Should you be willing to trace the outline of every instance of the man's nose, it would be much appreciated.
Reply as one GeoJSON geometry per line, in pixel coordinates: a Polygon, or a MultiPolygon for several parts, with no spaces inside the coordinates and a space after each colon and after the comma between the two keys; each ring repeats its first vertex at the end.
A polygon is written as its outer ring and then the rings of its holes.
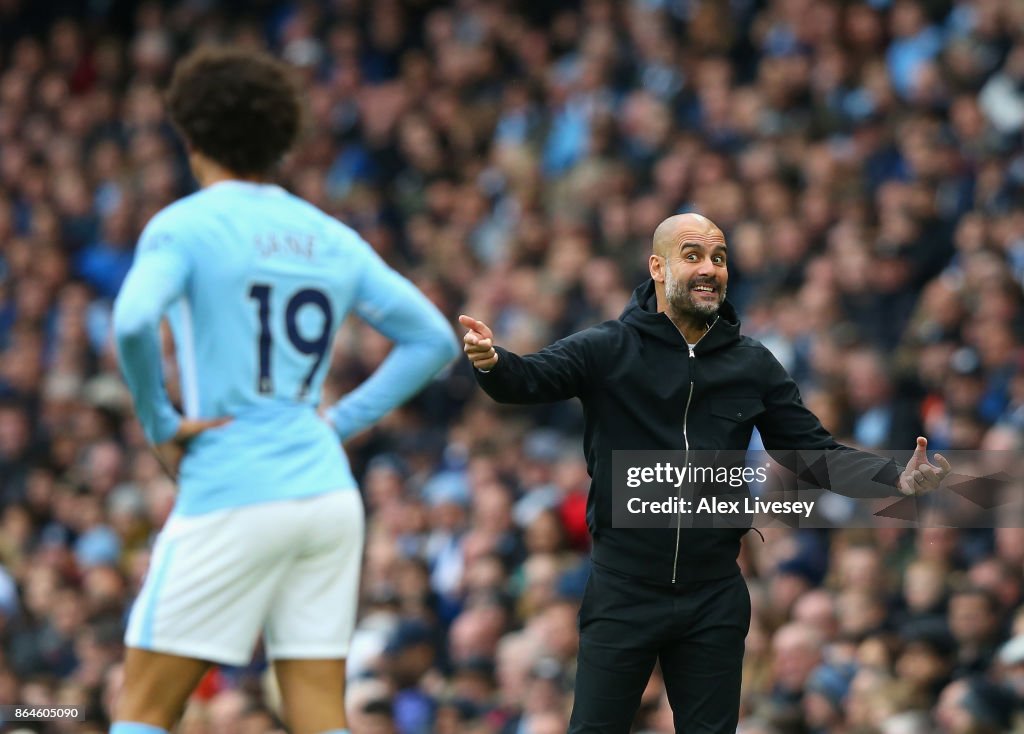
{"type": "Polygon", "coordinates": [[[698,265],[697,274],[701,276],[707,276],[709,277],[714,276],[714,266],[710,258],[703,258],[698,265]]]}

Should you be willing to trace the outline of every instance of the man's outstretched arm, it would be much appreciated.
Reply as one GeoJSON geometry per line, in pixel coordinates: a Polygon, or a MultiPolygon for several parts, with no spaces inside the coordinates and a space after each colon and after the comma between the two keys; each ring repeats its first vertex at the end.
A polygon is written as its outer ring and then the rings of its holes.
{"type": "Polygon", "coordinates": [[[588,356],[590,346],[588,342],[593,330],[586,330],[562,339],[534,354],[520,356],[493,344],[493,332],[485,323],[467,315],[461,315],[458,320],[468,330],[463,339],[465,353],[473,365],[476,378],[482,389],[496,402],[518,404],[531,404],[557,401],[579,396],[587,390],[594,376],[592,361],[588,356]]]}
{"type": "Polygon", "coordinates": [[[949,461],[937,454],[933,465],[927,459],[927,439],[918,436],[915,452],[905,468],[900,466],[893,460],[838,443],[802,401],[796,384],[773,355],[768,354],[769,363],[764,370],[768,385],[764,398],[766,410],[757,424],[766,448],[776,461],[791,471],[798,473],[801,479],[846,496],[864,498],[923,494],[936,488],[951,471],[949,461]]]}

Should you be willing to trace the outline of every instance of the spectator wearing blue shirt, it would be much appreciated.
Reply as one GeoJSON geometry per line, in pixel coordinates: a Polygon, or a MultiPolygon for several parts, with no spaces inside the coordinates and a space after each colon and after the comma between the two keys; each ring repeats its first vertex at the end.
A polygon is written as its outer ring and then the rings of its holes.
{"type": "Polygon", "coordinates": [[[944,45],[940,31],[932,25],[928,25],[924,10],[918,0],[901,0],[893,6],[891,18],[891,31],[895,39],[887,50],[886,59],[892,86],[904,100],[910,97],[915,85],[917,72],[923,64],[938,55],[944,45]]]}
{"type": "Polygon", "coordinates": [[[76,258],[75,267],[79,275],[91,285],[101,297],[112,299],[116,296],[132,264],[134,253],[134,241],[133,202],[125,198],[103,219],[102,232],[100,239],[86,247],[76,258]]]}

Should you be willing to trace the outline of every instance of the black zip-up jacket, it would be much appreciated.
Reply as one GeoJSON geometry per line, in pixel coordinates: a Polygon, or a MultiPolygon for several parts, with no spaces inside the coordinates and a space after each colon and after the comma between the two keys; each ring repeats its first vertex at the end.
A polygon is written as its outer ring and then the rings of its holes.
{"type": "Polygon", "coordinates": [[[635,290],[632,300],[618,320],[605,322],[565,338],[535,354],[520,356],[496,347],[500,359],[490,372],[474,371],[482,389],[497,402],[526,404],[580,397],[585,413],[584,449],[592,481],[587,504],[587,521],[593,540],[593,561],[622,573],[656,583],[670,584],[719,579],[736,573],[740,539],[748,528],[696,528],[679,530],[614,528],[612,524],[612,452],[618,450],[746,450],[755,425],[771,455],[785,465],[787,450],[827,450],[830,461],[840,459],[845,488],[831,487],[842,493],[865,497],[896,496],[900,469],[895,462],[839,444],[803,404],[796,385],[773,355],[757,340],[740,335],[738,317],[728,300],[720,308],[718,318],[691,351],[680,331],[664,313],[657,313],[654,284],[651,279],[635,290]]]}

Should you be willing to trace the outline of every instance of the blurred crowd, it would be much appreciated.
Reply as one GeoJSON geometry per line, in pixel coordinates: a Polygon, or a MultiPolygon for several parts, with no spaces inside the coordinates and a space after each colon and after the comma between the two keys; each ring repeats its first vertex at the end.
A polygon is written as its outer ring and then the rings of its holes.
{"type": "MultiPolygon", "coordinates": [[[[910,449],[919,431],[936,448],[1021,452],[1024,427],[1024,4],[1021,0],[396,0],[95,2],[0,1],[0,703],[78,705],[86,720],[49,729],[77,734],[102,732],[121,678],[122,623],[146,569],[151,541],[172,508],[176,491],[147,450],[118,373],[110,336],[110,310],[142,227],[157,210],[193,189],[182,148],[165,119],[161,94],[176,59],[198,43],[223,42],[267,48],[293,64],[307,88],[308,131],[280,171],[279,182],[354,227],[452,317],[468,312],[492,325],[499,343],[521,353],[618,314],[643,278],[653,228],[670,213],[698,210],[723,227],[730,249],[730,293],[748,334],[764,341],[797,379],[807,403],[840,440],[870,449],[910,449]]],[[[352,734],[556,734],[565,730],[571,700],[578,603],[587,578],[586,471],[580,447],[581,413],[576,403],[514,410],[487,401],[460,360],[411,404],[347,446],[362,487],[369,517],[359,621],[348,665],[352,734]]],[[[745,539],[740,561],[754,600],[744,673],[742,734],[981,734],[1024,730],[1024,528],[767,532],[745,539]]],[[[275,688],[259,649],[249,667],[217,669],[203,680],[179,730],[191,734],[280,732],[275,688]]],[[[327,399],[351,389],[382,361],[389,342],[353,321],[337,339],[327,399]]],[[[635,732],[672,732],[670,713],[657,670],[643,698],[635,732]]]]}

